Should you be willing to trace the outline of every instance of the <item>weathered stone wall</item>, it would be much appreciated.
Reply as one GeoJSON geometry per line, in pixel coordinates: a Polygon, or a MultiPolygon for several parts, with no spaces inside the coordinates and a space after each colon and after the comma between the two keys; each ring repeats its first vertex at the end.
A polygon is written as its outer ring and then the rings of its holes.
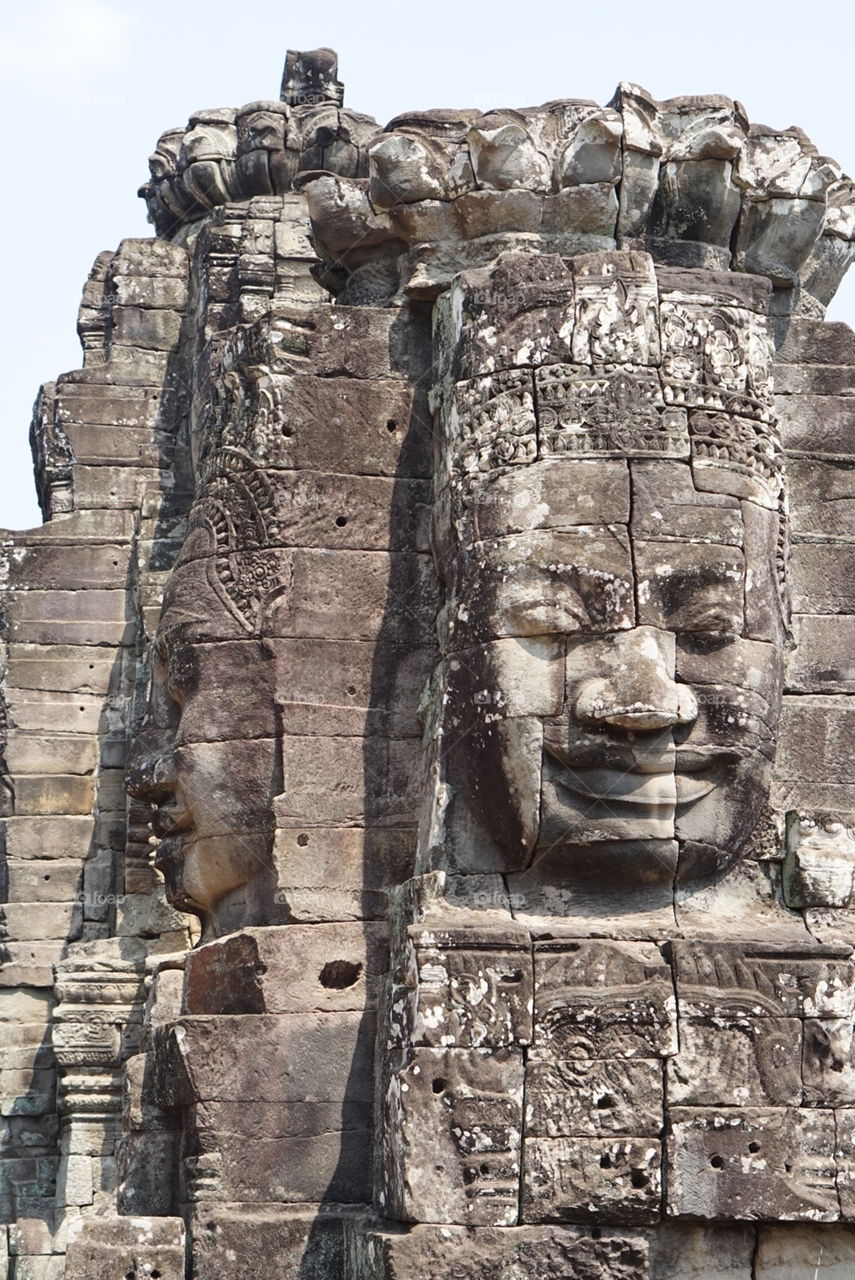
{"type": "Polygon", "coordinates": [[[852,183],[799,133],[750,126],[740,105],[719,97],[657,101],[625,84],[607,109],[571,100],[524,112],[417,112],[379,127],[344,105],[334,54],[289,54],[280,100],[202,112],[160,138],[143,191],[158,236],[98,256],[79,313],[85,367],[41,388],[31,433],[43,527],[3,535],[5,757],[0,1195],[13,1280],[282,1275],[367,1280],[523,1275],[636,1280],[840,1280],[855,1268],[852,1029],[855,1022],[855,797],[851,796],[853,333],[820,317],[853,253],[852,183]],[[677,744],[731,756],[682,810],[677,744]],[[543,781],[558,759],[586,776],[571,806],[543,781]],[[635,792],[659,788],[654,813],[626,810],[635,792]],[[597,808],[620,771],[623,807],[597,808]],[[616,682],[630,678],[636,693],[610,705],[616,682]],[[648,751],[640,782],[626,749],[648,751]],[[693,588],[677,601],[674,565],[693,588]],[[583,582],[609,583],[604,604],[583,582]]]}

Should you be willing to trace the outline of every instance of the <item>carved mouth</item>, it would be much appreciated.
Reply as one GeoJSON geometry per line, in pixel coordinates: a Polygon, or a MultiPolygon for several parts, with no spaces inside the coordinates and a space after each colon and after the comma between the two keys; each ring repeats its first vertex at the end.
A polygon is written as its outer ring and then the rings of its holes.
{"type": "Polygon", "coordinates": [[[647,773],[600,768],[586,769],[564,773],[554,780],[561,789],[605,803],[653,806],[673,805],[677,802],[673,768],[647,773]]]}
{"type": "Polygon", "coordinates": [[[193,830],[192,818],[188,811],[172,803],[163,803],[154,807],[149,825],[156,843],[154,854],[154,866],[169,880],[171,872],[181,860],[183,856],[183,846],[193,830]]]}
{"type": "Polygon", "coordinates": [[[169,874],[181,860],[186,833],[181,831],[162,838],[157,843],[154,858],[154,866],[159,871],[169,880],[169,874]]]}
{"type": "Polygon", "coordinates": [[[162,804],[155,807],[149,822],[150,828],[156,837],[160,839],[168,837],[178,832],[185,832],[191,828],[192,822],[188,811],[173,804],[162,804]]]}
{"type": "Polygon", "coordinates": [[[567,761],[553,758],[552,763],[561,767],[554,774],[555,785],[562,790],[609,807],[634,806],[649,809],[676,809],[695,803],[723,783],[722,768],[733,763],[734,753],[717,751],[713,753],[679,748],[677,751],[646,756],[639,754],[625,768],[603,767],[574,767],[567,761]]]}

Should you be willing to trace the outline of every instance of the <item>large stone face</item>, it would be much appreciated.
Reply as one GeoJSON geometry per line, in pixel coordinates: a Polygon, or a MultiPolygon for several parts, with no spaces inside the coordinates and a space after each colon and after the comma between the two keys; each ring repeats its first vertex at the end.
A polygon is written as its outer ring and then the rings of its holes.
{"type": "Polygon", "coordinates": [[[334,52],[289,52],[279,100],[202,110],[158,140],[142,192],[157,234],[98,255],[78,313],[84,365],[40,389],[31,434],[43,527],[3,536],[2,983],[0,990],[0,1253],[17,1279],[282,1276],[302,1280],[517,1280],[843,1280],[855,1271],[855,817],[851,752],[852,332],[819,319],[854,252],[853,184],[798,131],[750,125],[740,104],[716,95],[659,101],[625,83],[606,108],[570,99],[516,111],[414,111],[383,128],[345,105],[334,52]]]}

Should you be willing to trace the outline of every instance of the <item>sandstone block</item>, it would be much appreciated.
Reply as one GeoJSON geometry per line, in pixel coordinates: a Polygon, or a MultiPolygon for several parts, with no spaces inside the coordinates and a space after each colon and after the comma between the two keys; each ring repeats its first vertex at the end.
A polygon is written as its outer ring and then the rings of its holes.
{"type": "Polygon", "coordinates": [[[315,638],[268,641],[276,661],[276,686],[284,733],[357,736],[381,734],[392,737],[415,736],[419,734],[418,704],[436,655],[429,647],[315,638]]]}
{"type": "Polygon", "coordinates": [[[184,1139],[184,1155],[190,1174],[189,1198],[206,1202],[214,1199],[222,1203],[305,1203],[324,1199],[338,1203],[364,1203],[371,1199],[372,1142],[370,1105],[347,1103],[326,1104],[290,1102],[284,1106],[272,1104],[249,1108],[244,1104],[212,1103],[196,1109],[190,1132],[184,1139]]]}
{"type": "MultiPolygon", "coordinates": [[[[154,430],[162,410],[162,389],[139,387],[96,387],[63,382],[60,378],[56,404],[57,421],[64,426],[75,424],[101,425],[111,427],[154,430]]],[[[69,536],[80,527],[84,513],[75,512],[69,521],[67,516],[63,521],[69,536]]]]}
{"type": "Polygon", "coordinates": [[[729,1108],[706,1107],[695,1109],[674,1108],[670,1114],[670,1135],[667,1140],[667,1211],[670,1216],[709,1219],[836,1221],[840,1213],[836,1187],[834,1117],[831,1111],[801,1109],[729,1108]]]}
{"type": "MultiPolygon", "coordinates": [[[[840,461],[831,461],[802,458],[793,458],[788,461],[787,469],[791,493],[793,531],[795,535],[809,535],[844,539],[851,535],[855,520],[855,467],[840,461]]],[[[855,380],[855,368],[850,373],[855,380]]]]}
{"type": "Polygon", "coordinates": [[[244,1280],[249,1275],[276,1274],[284,1280],[327,1280],[332,1276],[343,1274],[346,1263],[344,1229],[348,1220],[348,1207],[331,1204],[281,1205],[235,1205],[227,1207],[205,1204],[192,1221],[192,1273],[200,1280],[244,1280]]]}
{"type": "Polygon", "coordinates": [[[366,1265],[376,1269],[380,1280],[455,1280],[501,1280],[517,1271],[522,1275],[535,1275],[543,1280],[649,1280],[648,1241],[641,1233],[636,1236],[604,1230],[594,1233],[571,1226],[554,1225],[507,1228],[471,1228],[420,1224],[401,1234],[372,1233],[365,1239],[366,1265]]]}
{"type": "Polygon", "coordinates": [[[480,1050],[419,1048],[390,1078],[385,1104],[384,1165],[386,1211],[395,1217],[407,1220],[483,1225],[514,1225],[518,1219],[523,1082],[523,1063],[520,1049],[480,1050]]]}
{"type": "Polygon", "coordinates": [[[28,588],[31,583],[37,583],[40,590],[52,589],[99,590],[124,587],[128,572],[128,548],[117,545],[95,545],[76,547],[54,547],[42,544],[18,549],[14,556],[10,572],[10,587],[28,588]]]}
{"type": "Polygon", "coordinates": [[[415,971],[412,1020],[406,1040],[415,1045],[467,1049],[508,1047],[531,1042],[532,971],[530,953],[526,950],[496,950],[419,945],[418,938],[424,931],[415,926],[412,930],[414,951],[412,962],[415,971]]]}
{"type": "Polygon", "coordinates": [[[798,364],[802,363],[822,365],[828,363],[847,365],[855,364],[855,339],[849,325],[842,322],[827,322],[798,317],[790,319],[785,339],[777,353],[777,361],[783,363],[798,364]]]}
{"type": "Polygon", "coordinates": [[[676,1014],[670,968],[654,944],[587,941],[535,944],[535,990],[534,1045],[536,1056],[550,1059],[651,1057],[672,1056],[677,1050],[676,1014]]]}
{"type": "Polygon", "coordinates": [[[69,1225],[65,1280],[114,1280],[117,1275],[133,1274],[146,1275],[159,1271],[163,1280],[183,1280],[185,1272],[184,1225],[180,1218],[106,1216],[76,1219],[69,1225]]]}
{"type": "Polygon", "coordinates": [[[88,852],[95,828],[94,820],[90,816],[64,815],[6,819],[6,845],[8,858],[63,859],[79,856],[81,862],[88,852]]]}
{"type": "Polygon", "coordinates": [[[54,1112],[56,1104],[56,1069],[51,1068],[17,1069],[3,1068],[0,1072],[0,1114],[6,1117],[27,1116],[40,1116],[54,1112]]]}
{"type": "Polygon", "coordinates": [[[379,983],[389,964],[385,928],[378,924],[290,925],[286,927],[247,930],[198,948],[189,954],[185,968],[184,1010],[189,1014],[288,1013],[361,1009],[376,1007],[379,983]]]}
{"type": "Polygon", "coordinates": [[[373,1015],[351,1012],[274,1015],[257,1015],[248,1021],[240,1016],[182,1017],[159,1042],[156,1087],[165,1099],[173,1092],[190,1103],[199,1101],[318,1102],[368,1102],[372,1099],[373,1015]]]}
{"type": "Polygon", "coordinates": [[[189,256],[187,250],[179,245],[160,239],[142,237],[122,239],[110,265],[113,276],[127,275],[134,276],[156,276],[185,278],[189,267],[189,256]]]}
{"type": "Polygon", "coordinates": [[[845,1017],[855,1008],[855,973],[845,957],[848,949],[805,947],[801,954],[795,947],[783,945],[678,941],[673,944],[677,996],[680,1018],[715,1019],[726,1009],[738,1017],[762,1018],[845,1017]]]}
{"type": "Polygon", "coordinates": [[[19,941],[36,941],[62,938],[70,941],[80,936],[82,921],[81,903],[31,903],[15,902],[0,906],[0,935],[19,941]]]}
{"type": "Polygon", "coordinates": [[[87,814],[91,812],[95,798],[96,790],[94,778],[76,775],[38,775],[22,774],[17,778],[15,791],[16,809],[19,815],[34,814],[44,815],[55,814],[87,814]]]}
{"type": "Polygon", "coordinates": [[[74,734],[49,736],[42,734],[11,731],[8,740],[7,759],[12,775],[49,773],[58,774],[86,775],[94,772],[97,764],[97,743],[81,734],[74,734]]]}
{"type": "Polygon", "coordinates": [[[146,487],[157,489],[160,471],[153,466],[116,466],[79,463],[75,469],[75,500],[81,509],[100,509],[137,508],[146,487]]]}
{"type": "MultiPolygon", "coordinates": [[[[373,738],[290,736],[283,739],[281,748],[286,787],[277,804],[278,815],[287,825],[306,824],[399,826],[414,822],[418,811],[419,791],[420,741],[416,739],[387,740],[379,737],[373,738]]],[[[286,871],[283,884],[287,886],[289,878],[286,871]]]]}
{"type": "Polygon", "coordinates": [[[0,986],[11,988],[21,987],[32,988],[51,988],[53,984],[53,967],[62,957],[66,945],[64,940],[56,939],[51,941],[7,942],[3,944],[3,962],[0,968],[0,986]]]}
{"type": "Polygon", "coordinates": [[[282,815],[278,820],[273,853],[280,901],[297,922],[385,918],[387,892],[411,875],[415,853],[415,827],[377,828],[304,826],[282,815]]]}
{"type": "Polygon", "coordinates": [[[350,550],[429,550],[429,496],[426,481],[370,475],[345,475],[312,471],[276,471],[273,476],[276,494],[276,526],[272,545],[350,550]]]}
{"type": "Polygon", "coordinates": [[[529,1061],[526,1071],[526,1138],[565,1138],[658,1137],[663,1123],[664,1098],[662,1060],[604,1059],[576,1059],[568,1061],[529,1061]]]}
{"type": "Polygon", "coordinates": [[[371,379],[403,376],[411,369],[416,374],[424,363],[424,355],[415,342],[420,333],[415,321],[379,308],[365,307],[318,307],[310,329],[304,328],[304,312],[289,313],[277,305],[273,327],[282,340],[278,348],[282,356],[293,354],[308,360],[311,372],[320,377],[338,376],[371,379]]]}
{"type": "Polygon", "coordinates": [[[183,310],[187,299],[187,285],[183,279],[175,277],[126,275],[122,274],[114,276],[114,287],[117,306],[113,313],[115,321],[116,312],[128,308],[150,308],[183,310]]]}
{"type": "Polygon", "coordinates": [[[850,398],[831,396],[797,395],[775,396],[775,410],[778,415],[782,441],[785,449],[804,451],[815,456],[830,455],[851,455],[855,441],[855,402],[850,398]]]}
{"type": "Polygon", "coordinates": [[[280,393],[283,407],[282,437],[274,459],[279,466],[351,474],[426,477],[430,471],[430,423],[414,411],[411,388],[396,379],[316,378],[302,375],[283,380],[280,393]]]}
{"type": "Polygon", "coordinates": [[[657,1140],[612,1137],[588,1139],[581,1145],[577,1139],[563,1138],[527,1138],[525,1144],[525,1174],[523,1183],[522,1208],[524,1219],[529,1222],[560,1221],[616,1221],[622,1224],[644,1224],[658,1221],[661,1211],[661,1146],[657,1140]]]}
{"type": "Polygon", "coordinates": [[[820,614],[855,614],[855,546],[848,542],[825,541],[820,543],[795,542],[792,549],[792,575],[793,607],[796,612],[820,614]]]}
{"type": "Polygon", "coordinates": [[[0,1023],[17,1023],[17,1036],[19,1045],[38,1044],[43,1037],[43,1029],[48,1020],[52,1002],[50,994],[26,988],[13,991],[0,991],[0,1023]]]}
{"type": "Polygon", "coordinates": [[[65,1155],[60,1158],[58,1174],[57,1202],[60,1207],[76,1205],[82,1206],[91,1204],[94,1199],[94,1190],[93,1175],[95,1171],[91,1157],[84,1155],[65,1155]]]}
{"type": "Polygon", "coordinates": [[[9,862],[9,902],[67,902],[75,900],[82,882],[83,866],[78,860],[28,860],[9,862]]]}
{"type": "Polygon", "coordinates": [[[708,1021],[683,1017],[680,1021],[680,1051],[668,1064],[668,1105],[720,1106],[799,1106],[802,1100],[801,1056],[802,1052],[802,1025],[799,1020],[770,1017],[752,1018],[748,1012],[741,1016],[722,1009],[719,1016],[708,1021]]]}
{"type": "Polygon", "coordinates": [[[293,551],[291,589],[281,600],[282,607],[266,626],[271,635],[351,640],[371,640],[379,637],[388,643],[430,644],[438,605],[433,566],[426,556],[406,553],[340,552],[333,558],[323,551],[302,549],[293,551]]]}
{"type": "Polygon", "coordinates": [[[788,691],[800,693],[855,693],[855,661],[852,656],[855,651],[855,619],[844,615],[820,615],[798,614],[792,619],[797,648],[788,656],[786,687],[788,691]]]}
{"type": "Polygon", "coordinates": [[[751,1227],[719,1224],[711,1226],[670,1222],[661,1226],[651,1234],[651,1275],[657,1280],[752,1280],[752,1259],[755,1248],[755,1231],[751,1227]]]}
{"type": "MultiPolygon", "coordinates": [[[[850,699],[844,696],[803,695],[785,697],[783,702],[776,773],[782,787],[801,782],[812,782],[847,786],[851,780],[851,744],[855,725],[855,710],[850,699]]],[[[789,808],[809,807],[795,804],[789,808]]],[[[817,803],[818,810],[827,806],[817,803]]]]}
{"type": "Polygon", "coordinates": [[[116,1202],[121,1213],[131,1215],[144,1209],[160,1217],[168,1217],[177,1211],[180,1131],[156,1130],[152,1132],[129,1132],[122,1139],[118,1154],[118,1182],[116,1202]]]}
{"type": "Polygon", "coordinates": [[[144,467],[149,469],[167,465],[169,440],[148,429],[118,428],[88,424],[71,424],[67,429],[67,435],[77,462],[82,465],[117,467],[144,467]]]}
{"type": "Polygon", "coordinates": [[[855,1230],[847,1226],[834,1227],[800,1224],[791,1226],[764,1225],[759,1228],[754,1265],[754,1280],[798,1280],[802,1275],[819,1280],[847,1280],[855,1262],[855,1230]]]}

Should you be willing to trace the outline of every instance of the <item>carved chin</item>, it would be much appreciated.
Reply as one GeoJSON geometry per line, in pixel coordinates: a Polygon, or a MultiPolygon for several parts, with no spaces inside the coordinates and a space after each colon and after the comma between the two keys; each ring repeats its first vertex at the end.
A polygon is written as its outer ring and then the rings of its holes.
{"type": "Polygon", "coordinates": [[[185,856],[184,851],[185,835],[182,831],[162,839],[158,844],[154,860],[156,869],[163,875],[167,900],[176,909],[194,914],[202,914],[206,909],[205,903],[192,897],[185,880],[185,856]]]}
{"type": "Polygon", "coordinates": [[[265,833],[250,834],[243,837],[222,837],[200,838],[191,833],[178,833],[160,842],[154,864],[164,876],[167,898],[178,909],[197,914],[211,912],[224,897],[247,884],[269,865],[270,837],[265,833]]]}

